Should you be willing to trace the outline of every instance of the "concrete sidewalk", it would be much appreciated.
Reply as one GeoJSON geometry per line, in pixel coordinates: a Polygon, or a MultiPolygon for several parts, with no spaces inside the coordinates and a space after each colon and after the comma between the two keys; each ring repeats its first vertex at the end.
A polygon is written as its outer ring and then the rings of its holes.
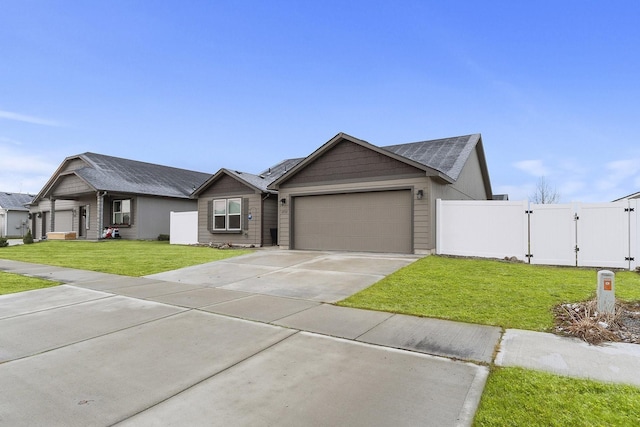
{"type": "Polygon", "coordinates": [[[503,336],[500,345],[500,350],[495,360],[495,364],[499,366],[516,366],[553,373],[558,375],[590,379],[599,381],[628,384],[640,387],[640,345],[624,343],[607,343],[599,346],[591,345],[577,338],[563,337],[554,334],[523,330],[509,329],[503,336]]]}
{"type": "Polygon", "coordinates": [[[0,269],[69,283],[58,287],[0,296],[0,396],[0,420],[11,425],[270,425],[470,425],[488,374],[487,366],[427,354],[449,354],[457,351],[450,343],[452,335],[481,345],[460,347],[467,360],[489,360],[500,334],[496,328],[477,327],[477,336],[451,322],[440,346],[414,323],[415,318],[339,307],[314,301],[145,278],[123,277],[0,260],[0,269]]]}
{"type": "MultiPolygon", "coordinates": [[[[0,419],[10,424],[89,425],[129,424],[136,425],[221,424],[248,425],[344,424],[355,425],[470,425],[497,348],[497,366],[520,366],[564,375],[640,385],[640,346],[630,344],[593,347],[577,340],[529,331],[507,330],[501,340],[500,328],[340,307],[318,301],[317,283],[293,293],[309,295],[308,299],[275,295],[284,288],[276,282],[278,271],[289,286],[298,286],[300,278],[287,282],[292,269],[307,270],[322,264],[334,269],[358,268],[356,258],[345,259],[333,254],[318,254],[316,258],[301,253],[297,265],[282,257],[270,272],[241,278],[237,270],[267,262],[263,255],[209,268],[222,279],[198,279],[193,270],[187,283],[161,280],[159,275],[135,278],[0,260],[1,270],[70,283],[53,288],[0,296],[0,380],[9,386],[0,388],[0,419]],[[264,275],[272,276],[259,287],[260,293],[249,292],[245,281],[255,284],[264,275]],[[223,271],[237,278],[222,277],[223,271]]],[[[339,279],[340,270],[322,276],[329,280],[339,279]]],[[[371,275],[359,274],[367,281],[371,275]]]]}

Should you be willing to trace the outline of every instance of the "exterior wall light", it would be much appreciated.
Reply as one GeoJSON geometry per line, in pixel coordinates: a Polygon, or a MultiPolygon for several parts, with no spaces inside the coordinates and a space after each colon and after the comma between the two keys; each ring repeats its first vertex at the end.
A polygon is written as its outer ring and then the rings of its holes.
{"type": "Polygon", "coordinates": [[[421,188],[419,191],[418,189],[416,196],[418,200],[421,200],[423,198],[424,194],[423,190],[421,188]]]}
{"type": "Polygon", "coordinates": [[[280,203],[283,207],[286,203],[286,198],[282,198],[281,200],[280,198],[280,203]]]}

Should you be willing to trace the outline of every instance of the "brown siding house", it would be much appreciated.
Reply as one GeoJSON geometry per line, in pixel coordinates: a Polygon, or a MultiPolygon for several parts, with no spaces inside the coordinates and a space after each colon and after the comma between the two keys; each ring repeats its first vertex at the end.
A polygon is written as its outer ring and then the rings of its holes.
{"type": "Polygon", "coordinates": [[[341,132],[269,185],[268,189],[278,192],[279,205],[278,242],[282,248],[296,249],[410,253],[429,252],[435,248],[435,199],[471,199],[492,200],[492,193],[480,134],[382,147],[378,147],[341,132]]]}
{"type": "Polygon", "coordinates": [[[227,244],[257,247],[275,245],[276,241],[278,195],[276,191],[266,189],[268,185],[303,159],[290,159],[282,162],[257,175],[222,168],[193,192],[192,198],[197,198],[198,224],[198,242],[204,244],[227,244]]]}

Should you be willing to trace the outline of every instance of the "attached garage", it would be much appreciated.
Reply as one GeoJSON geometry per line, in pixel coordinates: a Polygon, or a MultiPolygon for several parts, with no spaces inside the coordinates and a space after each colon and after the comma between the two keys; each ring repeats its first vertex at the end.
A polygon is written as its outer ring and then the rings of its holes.
{"type": "Polygon", "coordinates": [[[280,247],[290,249],[401,253],[429,253],[435,249],[435,200],[491,200],[492,196],[480,134],[379,147],[345,134],[340,133],[268,185],[267,189],[278,192],[278,243],[280,247]]]}
{"type": "Polygon", "coordinates": [[[413,253],[413,230],[412,221],[413,213],[412,192],[407,189],[403,190],[300,196],[292,198],[293,219],[292,224],[293,249],[359,251],[374,252],[413,253]]]}

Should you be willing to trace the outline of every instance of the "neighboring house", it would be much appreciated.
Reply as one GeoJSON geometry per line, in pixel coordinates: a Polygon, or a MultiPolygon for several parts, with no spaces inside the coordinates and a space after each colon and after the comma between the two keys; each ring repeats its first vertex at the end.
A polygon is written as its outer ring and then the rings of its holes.
{"type": "Polygon", "coordinates": [[[341,132],[269,185],[266,189],[278,192],[278,242],[281,248],[321,250],[337,250],[398,253],[424,253],[435,249],[435,199],[471,200],[493,200],[492,191],[480,134],[389,146],[379,147],[341,132]]]}
{"type": "Polygon", "coordinates": [[[197,201],[190,199],[190,194],[212,175],[209,174],[92,153],[85,153],[66,158],[34,199],[30,207],[33,234],[36,239],[45,238],[49,231],[75,232],[79,239],[101,239],[104,227],[118,227],[121,238],[130,239],[155,239],[161,234],[169,234],[170,224],[170,212],[193,211],[197,208],[197,201]]]}
{"type": "Polygon", "coordinates": [[[640,199],[640,192],[637,192],[626,196],[612,201],[615,202],[616,202],[624,200],[636,199],[640,199]]]}
{"type": "Polygon", "coordinates": [[[198,199],[198,243],[222,244],[227,243],[246,246],[267,246],[277,244],[278,205],[277,192],[266,187],[304,159],[288,159],[270,168],[258,175],[226,169],[221,169],[193,192],[192,197],[198,199]]]}
{"type": "Polygon", "coordinates": [[[0,192],[0,237],[24,237],[30,226],[29,217],[29,210],[27,206],[34,197],[33,195],[21,193],[0,192]]]}

